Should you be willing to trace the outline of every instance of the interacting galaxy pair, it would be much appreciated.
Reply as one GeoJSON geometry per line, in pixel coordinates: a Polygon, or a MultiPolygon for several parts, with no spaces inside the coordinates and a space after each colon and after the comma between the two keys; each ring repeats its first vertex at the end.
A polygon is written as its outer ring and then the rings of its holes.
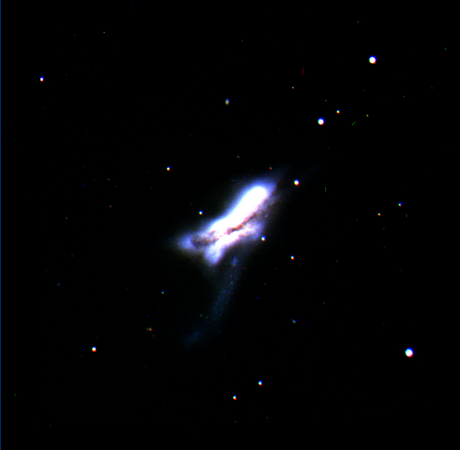
{"type": "MultiPolygon", "coordinates": [[[[229,302],[233,297],[243,270],[256,243],[264,241],[269,227],[273,227],[275,219],[281,215],[281,203],[284,208],[299,184],[299,180],[292,176],[292,170],[288,167],[267,176],[239,182],[240,190],[232,200],[221,199],[227,206],[221,216],[211,220],[204,220],[200,223],[173,237],[173,248],[181,254],[189,257],[191,262],[203,271],[205,291],[209,296],[210,303],[205,307],[207,310],[206,319],[189,317],[186,328],[195,330],[188,332],[185,341],[186,347],[190,348],[200,342],[201,349],[205,342],[212,343],[223,327],[229,302]]],[[[191,292],[192,303],[203,305],[203,297],[194,298],[195,292],[191,292]]],[[[309,178],[310,172],[305,172],[305,178],[309,178]]]]}
{"type": "Polygon", "coordinates": [[[255,183],[244,191],[225,215],[205,226],[202,230],[179,237],[179,247],[188,254],[192,256],[202,256],[207,265],[216,265],[221,259],[227,250],[239,243],[247,243],[260,239],[267,220],[271,213],[278,199],[277,185],[274,181],[255,183]]]}

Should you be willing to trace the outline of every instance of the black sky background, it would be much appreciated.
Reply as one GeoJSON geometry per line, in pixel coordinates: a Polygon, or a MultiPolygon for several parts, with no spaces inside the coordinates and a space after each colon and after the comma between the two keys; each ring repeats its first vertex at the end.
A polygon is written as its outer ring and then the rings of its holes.
{"type": "Polygon", "coordinates": [[[451,119],[442,114],[449,91],[449,28],[432,30],[404,15],[324,14],[320,9],[288,14],[263,9],[257,13],[225,12],[209,20],[205,10],[159,11],[138,2],[125,2],[112,6],[39,6],[27,34],[16,33],[16,45],[25,49],[12,55],[13,106],[4,128],[4,152],[16,156],[14,183],[3,190],[19,196],[12,222],[23,237],[15,243],[20,254],[12,329],[21,356],[13,374],[14,418],[52,439],[62,429],[120,424],[126,428],[148,423],[149,433],[171,429],[189,435],[209,429],[250,430],[305,429],[307,423],[402,423],[430,413],[426,400],[427,370],[433,349],[426,327],[426,301],[436,296],[434,229],[438,212],[434,190],[439,181],[439,165],[448,149],[451,119]],[[265,241],[245,261],[219,334],[207,336],[198,346],[186,349],[184,342],[213,304],[217,291],[202,275],[201,267],[169,250],[166,243],[183,229],[200,223],[200,209],[208,219],[219,216],[238,182],[268,175],[286,168],[286,199],[265,241]],[[404,355],[407,347],[415,349],[412,359],[404,355]],[[378,57],[375,65],[368,63],[371,55],[378,57]],[[25,323],[35,325],[25,333],[25,323]]]}

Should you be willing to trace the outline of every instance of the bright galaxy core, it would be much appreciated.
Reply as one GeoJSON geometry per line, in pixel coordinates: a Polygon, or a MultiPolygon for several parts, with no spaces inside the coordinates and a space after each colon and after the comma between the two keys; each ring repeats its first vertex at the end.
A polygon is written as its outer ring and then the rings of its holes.
{"type": "Polygon", "coordinates": [[[191,256],[202,256],[207,264],[214,265],[219,262],[227,250],[233,247],[238,243],[247,243],[260,239],[267,219],[273,206],[277,201],[276,186],[274,182],[255,184],[248,188],[232,206],[226,214],[206,226],[200,231],[182,236],[179,240],[179,247],[191,256]]]}

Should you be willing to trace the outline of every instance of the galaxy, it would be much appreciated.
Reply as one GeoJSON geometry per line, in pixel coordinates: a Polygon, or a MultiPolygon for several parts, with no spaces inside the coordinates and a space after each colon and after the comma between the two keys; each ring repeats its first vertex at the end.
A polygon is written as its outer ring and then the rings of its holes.
{"type": "Polygon", "coordinates": [[[247,243],[261,237],[264,225],[264,220],[268,218],[271,212],[271,208],[275,202],[274,197],[277,195],[272,185],[265,186],[258,184],[248,189],[227,214],[211,223],[211,225],[202,230],[190,235],[185,236],[179,239],[179,247],[192,254],[203,254],[205,261],[209,264],[218,264],[226,249],[235,245],[240,242],[247,243]]]}
{"type": "MultiPolygon", "coordinates": [[[[230,201],[228,210],[220,217],[210,221],[206,221],[199,230],[182,235],[177,240],[177,249],[204,266],[205,279],[209,279],[209,274],[213,274],[213,281],[218,278],[218,286],[221,286],[210,312],[210,321],[205,327],[209,330],[205,338],[209,339],[210,322],[215,332],[220,332],[220,321],[230,297],[229,293],[238,279],[236,267],[242,265],[241,261],[250,255],[252,246],[264,239],[263,232],[272,217],[276,215],[278,203],[282,201],[279,183],[275,183],[273,175],[270,180],[259,180],[254,182],[237,195],[236,199],[230,201]],[[239,249],[231,255],[231,264],[222,262],[228,252],[235,248],[239,249]]],[[[198,342],[203,331],[194,331],[193,337],[186,337],[187,346],[198,342]]]]}
{"type": "Polygon", "coordinates": [[[12,275],[2,277],[14,307],[2,336],[11,340],[16,357],[5,395],[10,397],[15,440],[9,448],[28,448],[25,433],[62,447],[61,434],[107,438],[126,430],[135,449],[178,437],[245,436],[270,437],[279,432],[283,439],[301,435],[308,445],[315,430],[381,426],[383,432],[405,426],[410,434],[420,415],[431,417],[430,400],[436,396],[428,368],[438,365],[432,328],[439,301],[444,305],[441,248],[446,214],[443,169],[452,157],[454,121],[451,106],[454,74],[453,39],[444,11],[438,19],[431,9],[424,19],[412,20],[412,11],[368,13],[365,9],[343,12],[319,5],[304,10],[243,12],[230,8],[224,13],[163,6],[160,11],[143,1],[100,6],[34,5],[32,25],[20,23],[22,12],[12,16],[18,30],[12,62],[3,66],[13,74],[3,86],[14,94],[11,108],[4,112],[3,151],[18,161],[3,164],[12,177],[2,185],[15,195],[14,209],[3,214],[19,233],[7,265],[12,275]]]}

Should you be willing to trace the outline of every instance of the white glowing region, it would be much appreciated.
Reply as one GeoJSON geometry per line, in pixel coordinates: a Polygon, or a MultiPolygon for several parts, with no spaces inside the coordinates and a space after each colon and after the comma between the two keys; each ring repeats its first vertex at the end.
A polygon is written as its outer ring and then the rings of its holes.
{"type": "Polygon", "coordinates": [[[226,249],[246,239],[256,239],[262,231],[264,223],[264,219],[267,215],[268,209],[274,202],[273,196],[274,184],[262,186],[258,185],[249,189],[241,198],[229,213],[225,216],[213,222],[208,228],[203,231],[185,236],[180,239],[180,247],[184,250],[191,254],[202,255],[208,263],[213,264],[217,263],[223,255],[226,249]]]}

